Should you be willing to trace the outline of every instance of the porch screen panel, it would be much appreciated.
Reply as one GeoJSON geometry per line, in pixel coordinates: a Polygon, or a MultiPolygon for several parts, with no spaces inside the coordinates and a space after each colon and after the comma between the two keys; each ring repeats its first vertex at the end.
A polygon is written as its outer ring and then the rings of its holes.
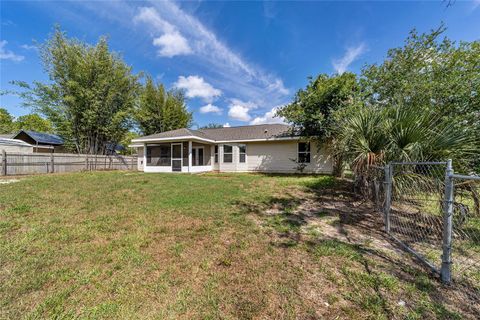
{"type": "Polygon", "coordinates": [[[204,148],[199,148],[198,151],[198,161],[199,165],[203,166],[204,164],[204,148]]]}
{"type": "Polygon", "coordinates": [[[184,142],[182,143],[183,145],[183,164],[184,166],[188,166],[188,142],[184,142]]]}
{"type": "Polygon", "coordinates": [[[165,145],[153,146],[147,146],[147,166],[170,166],[171,164],[171,158],[170,145],[168,144],[163,144],[165,145]]]}
{"type": "Polygon", "coordinates": [[[182,159],[182,145],[176,144],[172,144],[172,158],[177,159],[182,159]]]}
{"type": "Polygon", "coordinates": [[[160,149],[160,153],[159,166],[170,166],[171,164],[171,149],[169,144],[166,144],[159,147],[160,149]]]}

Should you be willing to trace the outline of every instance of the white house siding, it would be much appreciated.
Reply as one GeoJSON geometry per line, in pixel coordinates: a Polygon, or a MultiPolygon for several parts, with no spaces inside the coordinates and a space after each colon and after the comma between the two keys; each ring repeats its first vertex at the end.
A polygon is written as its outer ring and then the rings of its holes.
{"type": "Polygon", "coordinates": [[[137,167],[139,171],[144,171],[144,148],[142,147],[138,147],[137,150],[137,167]]]}
{"type": "MultiPolygon", "coordinates": [[[[256,142],[247,144],[247,171],[268,172],[291,173],[297,172],[295,163],[290,159],[297,159],[298,141],[277,141],[275,142],[256,142]]],[[[327,173],[329,174],[333,172],[333,164],[331,154],[328,149],[323,147],[318,150],[316,145],[312,142],[311,147],[311,161],[304,170],[304,173],[327,173]]]]}
{"type": "MultiPolygon", "coordinates": [[[[247,166],[248,159],[246,163],[239,163],[239,143],[225,143],[228,145],[232,145],[233,157],[233,162],[231,163],[225,163],[223,162],[224,156],[224,145],[226,144],[220,144],[219,147],[219,159],[218,170],[222,172],[244,172],[248,171],[248,164],[247,166]]],[[[247,147],[247,156],[248,154],[248,145],[247,147]]]]}
{"type": "MultiPolygon", "coordinates": [[[[297,172],[295,162],[291,159],[297,159],[298,155],[298,141],[269,141],[267,142],[227,143],[233,146],[233,163],[224,163],[224,144],[219,144],[219,163],[213,163],[214,150],[214,144],[209,149],[208,145],[204,145],[205,149],[204,155],[207,163],[205,166],[193,166],[191,172],[201,172],[213,170],[224,172],[266,172],[293,173],[297,172]],[[239,163],[239,144],[246,144],[246,163],[239,163]]],[[[304,170],[304,173],[322,173],[331,174],[333,171],[333,165],[331,153],[327,148],[323,147],[318,150],[316,145],[312,142],[311,147],[311,161],[304,170]]],[[[139,170],[147,172],[171,172],[171,166],[162,167],[148,166],[142,164],[144,152],[143,148],[138,148],[138,156],[139,154],[138,166],[139,170]]],[[[184,166],[181,172],[188,172],[188,167],[184,166]]]]}

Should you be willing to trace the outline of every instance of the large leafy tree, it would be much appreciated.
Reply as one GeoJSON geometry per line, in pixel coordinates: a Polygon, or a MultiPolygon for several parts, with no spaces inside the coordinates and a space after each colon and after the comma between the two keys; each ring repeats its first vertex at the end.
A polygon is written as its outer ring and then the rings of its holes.
{"type": "MultiPolygon", "coordinates": [[[[346,107],[353,105],[359,89],[356,77],[353,73],[344,73],[331,76],[324,74],[320,74],[316,79],[311,79],[305,89],[300,89],[296,94],[293,102],[279,109],[277,114],[283,117],[294,126],[295,130],[304,136],[323,141],[330,141],[336,147],[335,136],[336,120],[346,107]]],[[[335,174],[340,175],[342,172],[342,162],[341,153],[337,152],[335,160],[335,174]]]]}
{"type": "Polygon", "coordinates": [[[0,108],[0,133],[12,133],[14,130],[13,118],[8,111],[4,108],[0,108]]]}
{"type": "Polygon", "coordinates": [[[358,87],[356,76],[352,73],[344,73],[340,75],[329,76],[325,74],[320,74],[316,79],[311,79],[305,89],[300,89],[296,94],[293,102],[281,108],[277,112],[278,115],[283,117],[305,136],[319,136],[323,139],[327,139],[332,136],[335,120],[335,113],[339,110],[353,103],[358,87]]]}
{"type": "Polygon", "coordinates": [[[21,94],[25,101],[25,105],[30,106],[52,122],[57,132],[66,139],[67,143],[78,152],[96,154],[104,152],[108,143],[119,143],[132,126],[131,117],[136,97],[137,87],[137,76],[132,75],[131,68],[125,64],[119,55],[110,51],[106,38],[101,38],[96,45],[88,45],[76,39],[67,38],[65,34],[57,28],[51,38],[41,46],[41,57],[46,71],[50,79],[49,83],[34,82],[32,86],[22,82],[16,82],[27,90],[21,94]]]}
{"type": "Polygon", "coordinates": [[[480,137],[480,41],[455,43],[447,38],[441,38],[446,29],[443,25],[429,33],[419,34],[413,29],[403,47],[395,48],[388,51],[387,59],[382,63],[368,66],[362,71],[361,84],[364,100],[368,105],[388,108],[398,104],[417,108],[418,113],[434,114],[435,118],[452,126],[458,131],[464,131],[472,139],[480,137]]]}
{"type": "Polygon", "coordinates": [[[155,84],[152,78],[147,76],[145,83],[141,89],[137,108],[135,114],[135,119],[142,134],[148,135],[152,134],[191,126],[192,120],[192,113],[187,110],[185,102],[185,97],[183,91],[173,90],[167,91],[162,84],[155,84]]]}
{"type": "Polygon", "coordinates": [[[27,115],[21,116],[16,119],[14,123],[15,130],[30,130],[49,133],[53,132],[53,127],[51,122],[47,119],[42,118],[39,114],[29,114],[27,115]]]}

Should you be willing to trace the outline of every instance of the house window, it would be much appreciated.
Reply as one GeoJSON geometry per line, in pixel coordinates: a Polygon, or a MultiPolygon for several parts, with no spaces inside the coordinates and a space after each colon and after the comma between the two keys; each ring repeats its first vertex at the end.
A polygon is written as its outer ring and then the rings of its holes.
{"type": "Polygon", "coordinates": [[[246,161],[246,145],[239,145],[239,162],[241,163],[245,163],[246,161]]]}
{"type": "Polygon", "coordinates": [[[310,143],[308,142],[299,142],[298,145],[298,162],[301,163],[310,163],[310,143]]]}
{"type": "Polygon", "coordinates": [[[218,145],[215,145],[214,150],[214,162],[217,163],[218,163],[218,145]]]}
{"type": "Polygon", "coordinates": [[[231,145],[224,145],[223,162],[226,163],[232,163],[233,161],[233,146],[231,145]]]}

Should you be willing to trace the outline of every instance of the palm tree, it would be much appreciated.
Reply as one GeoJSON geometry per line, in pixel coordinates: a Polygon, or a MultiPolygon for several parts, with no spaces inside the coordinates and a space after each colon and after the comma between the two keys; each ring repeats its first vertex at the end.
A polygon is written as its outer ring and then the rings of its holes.
{"type": "Polygon", "coordinates": [[[388,108],[380,108],[366,107],[356,108],[341,120],[337,129],[337,152],[351,163],[351,167],[355,175],[355,187],[361,191],[366,189],[369,179],[370,166],[381,165],[391,161],[438,161],[450,158],[455,159],[455,167],[465,171],[468,167],[468,159],[479,153],[480,140],[474,138],[466,132],[454,127],[451,123],[442,119],[432,112],[427,111],[423,108],[417,108],[413,106],[398,105],[388,108]]]}

